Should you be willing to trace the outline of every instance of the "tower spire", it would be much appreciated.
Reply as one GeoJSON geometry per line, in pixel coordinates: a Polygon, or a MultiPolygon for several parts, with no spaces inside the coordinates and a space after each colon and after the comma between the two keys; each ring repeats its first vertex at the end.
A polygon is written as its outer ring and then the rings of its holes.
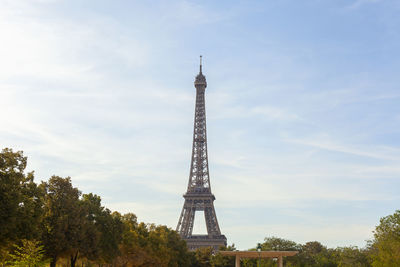
{"type": "Polygon", "coordinates": [[[203,88],[203,91],[207,86],[207,84],[206,79],[202,72],[202,55],[200,55],[200,65],[199,74],[196,76],[195,81],[195,87],[197,88],[199,86],[203,88]]]}
{"type": "Polygon", "coordinates": [[[200,74],[202,74],[202,55],[200,55],[200,74]]]}

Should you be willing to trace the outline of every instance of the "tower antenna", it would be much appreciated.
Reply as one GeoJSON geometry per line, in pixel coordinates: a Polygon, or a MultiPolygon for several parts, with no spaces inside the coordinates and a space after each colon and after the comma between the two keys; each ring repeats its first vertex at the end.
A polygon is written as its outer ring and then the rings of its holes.
{"type": "Polygon", "coordinates": [[[200,73],[202,73],[202,55],[200,55],[200,73]]]}

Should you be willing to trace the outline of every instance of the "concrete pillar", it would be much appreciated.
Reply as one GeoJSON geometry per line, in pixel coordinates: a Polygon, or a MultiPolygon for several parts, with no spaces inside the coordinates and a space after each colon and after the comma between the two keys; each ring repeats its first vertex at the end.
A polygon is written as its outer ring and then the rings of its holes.
{"type": "Polygon", "coordinates": [[[235,267],[240,267],[240,258],[237,254],[236,256],[235,267]]]}
{"type": "Polygon", "coordinates": [[[278,267],[283,267],[283,260],[282,256],[279,256],[278,259],[278,267]]]}

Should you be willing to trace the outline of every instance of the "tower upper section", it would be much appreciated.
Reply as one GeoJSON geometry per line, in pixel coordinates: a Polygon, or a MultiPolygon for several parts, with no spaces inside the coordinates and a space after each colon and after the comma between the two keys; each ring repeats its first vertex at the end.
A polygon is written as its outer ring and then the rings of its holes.
{"type": "Polygon", "coordinates": [[[199,74],[196,76],[194,84],[196,88],[201,88],[205,89],[207,86],[206,78],[205,77],[202,72],[202,56],[200,56],[200,67],[199,74]]]}
{"type": "Polygon", "coordinates": [[[191,164],[188,187],[188,193],[211,193],[210,181],[209,176],[208,160],[207,145],[206,122],[205,97],[206,79],[202,72],[202,58],[200,55],[200,71],[195,80],[194,84],[196,88],[196,99],[195,110],[194,127],[193,138],[192,157],[191,164]]]}

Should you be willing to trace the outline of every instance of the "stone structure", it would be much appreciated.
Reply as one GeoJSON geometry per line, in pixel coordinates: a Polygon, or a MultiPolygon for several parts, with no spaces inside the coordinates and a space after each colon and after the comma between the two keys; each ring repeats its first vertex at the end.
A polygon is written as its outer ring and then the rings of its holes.
{"type": "Polygon", "coordinates": [[[176,230],[187,243],[189,249],[194,250],[200,247],[213,247],[216,251],[221,246],[226,246],[226,237],[222,235],[219,227],[213,203],[215,198],[211,191],[208,162],[206,127],[205,96],[205,90],[207,86],[206,79],[202,72],[202,64],[200,55],[200,71],[195,80],[194,85],[196,89],[196,98],[192,154],[189,178],[187,192],[183,196],[185,200],[176,230]],[[207,231],[207,235],[192,235],[196,211],[204,211],[207,231]]]}
{"type": "Polygon", "coordinates": [[[299,252],[297,251],[221,251],[220,253],[225,256],[235,256],[235,267],[240,267],[240,262],[241,258],[256,258],[260,259],[265,258],[273,258],[277,259],[277,266],[279,267],[283,267],[283,257],[290,256],[294,256],[299,252]]]}

